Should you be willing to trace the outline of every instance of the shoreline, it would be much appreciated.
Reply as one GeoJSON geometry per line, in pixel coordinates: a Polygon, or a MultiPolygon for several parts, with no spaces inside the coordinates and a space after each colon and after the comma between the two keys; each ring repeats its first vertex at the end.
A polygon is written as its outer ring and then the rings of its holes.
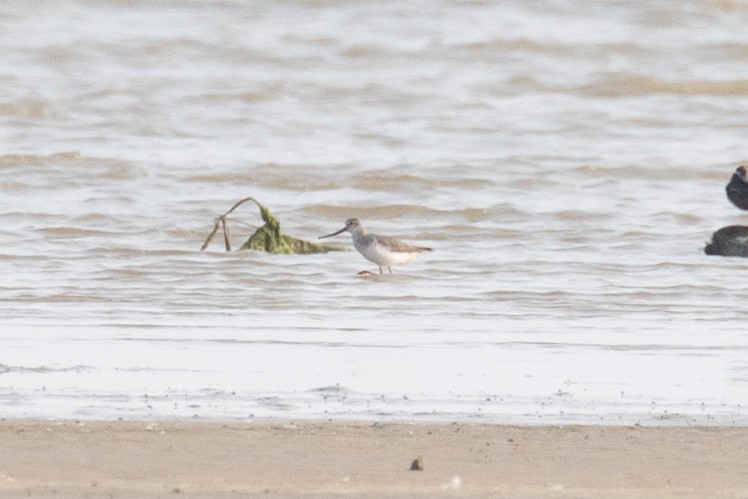
{"type": "Polygon", "coordinates": [[[464,424],[296,422],[260,423],[166,421],[70,421],[0,420],[0,494],[3,498],[38,497],[186,497],[219,498],[288,497],[502,497],[523,498],[548,497],[744,497],[748,488],[748,477],[743,468],[748,456],[748,427],[720,426],[532,426],[464,424]],[[424,470],[410,471],[412,460],[421,458],[424,470]]]}

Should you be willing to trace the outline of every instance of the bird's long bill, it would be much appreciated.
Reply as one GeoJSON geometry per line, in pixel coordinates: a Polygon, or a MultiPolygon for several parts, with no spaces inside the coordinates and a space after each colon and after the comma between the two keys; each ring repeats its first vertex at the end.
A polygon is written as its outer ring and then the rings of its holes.
{"type": "Polygon", "coordinates": [[[319,236],[319,239],[330,237],[337,235],[343,232],[347,229],[347,227],[343,227],[343,228],[333,233],[327,235],[321,236],[319,236]]]}

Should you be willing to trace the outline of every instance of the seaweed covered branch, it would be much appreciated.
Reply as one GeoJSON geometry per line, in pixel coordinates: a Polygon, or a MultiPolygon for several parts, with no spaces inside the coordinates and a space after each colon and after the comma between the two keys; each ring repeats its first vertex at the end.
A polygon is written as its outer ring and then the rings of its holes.
{"type": "Polygon", "coordinates": [[[343,247],[315,243],[299,239],[282,233],[280,229],[280,222],[267,208],[252,197],[247,197],[237,202],[226,212],[214,219],[214,227],[201,247],[201,251],[206,249],[221,228],[226,252],[231,252],[228,224],[230,214],[245,202],[252,201],[258,206],[264,225],[256,230],[238,250],[254,250],[277,254],[307,254],[324,253],[332,251],[346,251],[343,247]]]}

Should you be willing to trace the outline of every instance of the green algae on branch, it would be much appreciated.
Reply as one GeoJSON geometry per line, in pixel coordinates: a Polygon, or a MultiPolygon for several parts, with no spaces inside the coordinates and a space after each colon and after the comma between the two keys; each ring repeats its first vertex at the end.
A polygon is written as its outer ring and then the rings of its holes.
{"type": "Polygon", "coordinates": [[[279,254],[304,254],[325,253],[331,251],[344,251],[342,247],[314,243],[292,237],[282,233],[280,229],[280,223],[265,206],[254,200],[253,200],[259,207],[261,216],[265,224],[256,230],[252,235],[240,248],[240,250],[249,249],[279,254]]]}
{"type": "Polygon", "coordinates": [[[324,253],[332,251],[345,251],[345,248],[329,245],[314,243],[283,234],[280,229],[280,222],[267,208],[252,197],[248,197],[239,201],[226,212],[215,219],[214,227],[201,248],[201,251],[205,250],[217,233],[219,228],[223,228],[224,243],[226,251],[231,251],[227,221],[227,216],[245,202],[252,201],[259,207],[261,217],[265,224],[254,232],[250,237],[238,250],[245,250],[249,249],[276,254],[309,254],[324,253]]]}

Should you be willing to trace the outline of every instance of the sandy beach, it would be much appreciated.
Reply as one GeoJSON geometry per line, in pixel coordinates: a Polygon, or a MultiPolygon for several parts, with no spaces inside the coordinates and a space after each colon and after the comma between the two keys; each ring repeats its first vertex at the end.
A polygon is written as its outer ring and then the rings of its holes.
{"type": "Polygon", "coordinates": [[[303,497],[505,497],[510,498],[563,497],[615,498],[634,497],[745,497],[748,493],[748,428],[722,427],[652,427],[445,425],[306,423],[298,424],[285,423],[93,422],[4,421],[0,423],[0,496],[4,498],[37,497],[107,497],[128,498],[199,497],[203,498],[262,497],[298,498],[303,497]],[[420,458],[424,469],[410,470],[413,459],[420,458]]]}

